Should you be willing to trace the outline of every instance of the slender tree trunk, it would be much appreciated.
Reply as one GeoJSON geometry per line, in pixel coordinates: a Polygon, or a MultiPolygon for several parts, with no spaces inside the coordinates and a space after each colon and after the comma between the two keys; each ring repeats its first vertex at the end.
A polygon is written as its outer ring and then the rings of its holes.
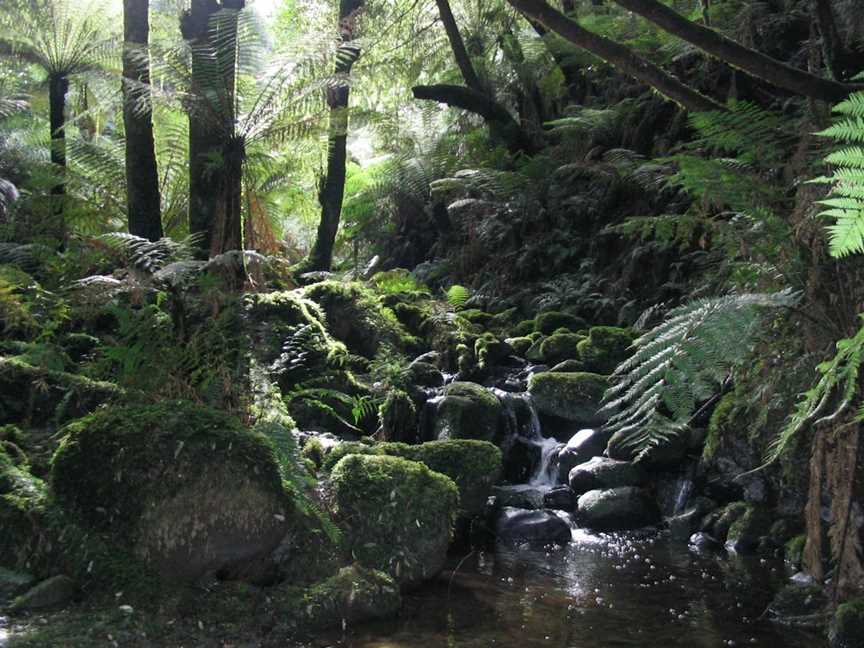
{"type": "Polygon", "coordinates": [[[555,42],[546,27],[537,21],[529,18],[528,20],[534,30],[546,44],[547,49],[563,76],[569,99],[574,102],[580,103],[584,102],[587,89],[587,82],[584,72],[581,67],[567,61],[566,54],[558,47],[559,43],[555,42]]]}
{"type": "Polygon", "coordinates": [[[481,85],[478,77],[469,56],[448,0],[436,0],[436,4],[456,61],[466,86],[477,92],[486,92],[481,85]]]}
{"type": "Polygon", "coordinates": [[[655,0],[614,0],[618,5],[643,17],[668,32],[692,44],[726,63],[739,68],[747,73],[772,85],[803,96],[826,101],[841,101],[851,93],[864,87],[844,84],[817,76],[793,67],[740,44],[707,27],[692,22],[674,10],[655,0]]]}
{"type": "Polygon", "coordinates": [[[56,232],[65,244],[66,232],[64,213],[64,206],[66,190],[64,178],[67,164],[66,157],[65,122],[66,96],[69,89],[69,80],[65,74],[52,74],[49,78],[49,120],[51,132],[51,139],[50,158],[60,176],[60,181],[51,188],[52,202],[52,215],[55,221],[49,229],[52,233],[56,232]]]}
{"type": "Polygon", "coordinates": [[[232,48],[216,48],[221,60],[220,67],[225,71],[224,82],[224,105],[220,106],[219,115],[225,122],[221,130],[224,135],[222,158],[223,162],[222,174],[223,202],[219,213],[221,217],[215,225],[210,251],[213,256],[232,250],[240,250],[244,249],[243,232],[242,195],[242,170],[245,159],[245,143],[242,138],[234,136],[236,116],[237,39],[239,22],[239,13],[246,5],[245,0],[223,0],[220,18],[217,22],[219,32],[216,36],[219,42],[235,44],[232,48]]]}
{"type": "Polygon", "coordinates": [[[124,104],[123,113],[126,138],[125,156],[127,195],[128,228],[130,233],[154,241],[163,236],[159,187],[153,130],[150,85],[149,55],[147,49],[149,42],[149,0],[124,0],[124,27],[123,86],[124,104]]]}
{"type": "Polygon", "coordinates": [[[214,96],[221,96],[225,90],[213,87],[215,73],[214,64],[210,56],[212,50],[210,40],[211,18],[221,9],[217,0],[192,0],[191,10],[183,17],[181,25],[183,36],[191,45],[191,73],[193,88],[193,99],[188,107],[189,129],[189,233],[199,236],[199,255],[206,258],[210,250],[213,237],[213,226],[218,217],[224,192],[221,185],[223,174],[214,167],[215,161],[221,153],[222,139],[214,115],[219,107],[208,105],[214,96]]]}
{"type": "Polygon", "coordinates": [[[333,251],[340,221],[343,202],[346,177],[348,121],[348,109],[350,94],[349,80],[352,67],[361,54],[360,49],[353,43],[358,15],[363,7],[364,0],[340,0],[340,37],[343,44],[338,50],[335,71],[340,81],[328,91],[327,99],[330,110],[327,169],[319,191],[319,200],[321,207],[321,216],[315,242],[308,258],[302,267],[303,271],[315,271],[330,270],[333,258],[333,251]]]}
{"type": "Polygon", "coordinates": [[[622,72],[652,87],[665,96],[691,111],[700,111],[725,110],[722,105],[684,84],[652,63],[636,55],[628,48],[616,42],[582,28],[579,24],[569,19],[542,0],[508,0],[508,2],[528,18],[535,20],[580,47],[590,52],[618,68],[622,72]]]}
{"type": "Polygon", "coordinates": [[[512,153],[522,152],[533,153],[536,148],[521,127],[505,108],[490,98],[488,90],[480,81],[473,66],[449,4],[448,0],[435,0],[456,61],[467,88],[447,85],[433,86],[419,86],[412,88],[415,98],[439,101],[448,105],[473,111],[486,119],[493,137],[502,140],[512,153]],[[468,106],[482,106],[483,112],[476,110],[468,106]],[[439,91],[446,88],[443,94],[439,91]],[[455,97],[455,102],[450,99],[455,97]]]}

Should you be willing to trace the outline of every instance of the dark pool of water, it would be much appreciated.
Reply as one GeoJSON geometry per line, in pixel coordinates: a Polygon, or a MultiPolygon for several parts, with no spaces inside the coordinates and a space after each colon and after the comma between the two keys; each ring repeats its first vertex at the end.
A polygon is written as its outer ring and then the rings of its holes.
{"type": "Polygon", "coordinates": [[[780,626],[765,619],[765,610],[775,591],[787,582],[789,576],[782,562],[694,553],[686,545],[665,537],[599,536],[575,531],[575,542],[564,548],[552,550],[521,549],[474,554],[460,561],[457,557],[436,582],[406,597],[404,613],[397,620],[365,626],[332,640],[332,644],[353,648],[593,648],[636,647],[640,648],[750,646],[777,648],[822,648],[827,645],[821,636],[780,626]]]}

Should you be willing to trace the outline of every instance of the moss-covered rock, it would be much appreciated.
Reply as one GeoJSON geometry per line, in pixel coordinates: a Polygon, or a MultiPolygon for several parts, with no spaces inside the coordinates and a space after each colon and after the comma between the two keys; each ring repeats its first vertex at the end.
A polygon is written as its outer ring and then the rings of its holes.
{"type": "Polygon", "coordinates": [[[729,527],[725,545],[728,550],[738,553],[747,553],[755,551],[760,543],[760,538],[768,534],[771,524],[771,519],[766,509],[748,504],[741,515],[737,516],[729,527]]]}
{"type": "Polygon", "coordinates": [[[417,445],[410,445],[402,443],[382,443],[371,445],[355,442],[343,443],[332,449],[325,459],[323,469],[328,472],[344,457],[351,454],[395,456],[422,463],[432,470],[448,476],[457,484],[460,496],[460,514],[473,517],[482,511],[493,488],[501,480],[502,468],[502,451],[490,442],[460,439],[428,442],[417,445]]]}
{"type": "Polygon", "coordinates": [[[706,517],[702,524],[702,528],[709,533],[720,542],[725,542],[731,526],[748,511],[748,506],[746,502],[733,502],[713,512],[706,517]]]}
{"type": "Polygon", "coordinates": [[[542,344],[545,339],[541,334],[540,336],[536,336],[531,345],[525,352],[525,359],[533,363],[543,363],[542,344]]]}
{"type": "Polygon", "coordinates": [[[25,422],[32,426],[57,425],[95,410],[99,405],[119,399],[123,394],[123,390],[111,383],[91,380],[83,376],[35,367],[17,358],[0,358],[0,424],[25,422]]]}
{"type": "Polygon", "coordinates": [[[791,564],[794,568],[799,569],[801,568],[806,542],[806,535],[802,534],[793,537],[784,543],[784,557],[785,561],[791,564]]]}
{"type": "Polygon", "coordinates": [[[328,329],[333,336],[342,342],[352,351],[370,359],[374,358],[382,344],[391,346],[398,349],[415,348],[418,341],[407,333],[392,310],[383,306],[374,293],[359,283],[343,283],[335,281],[325,281],[309,286],[303,290],[303,296],[319,304],[325,313],[328,329]]]}
{"type": "Polygon", "coordinates": [[[864,598],[858,598],[839,605],[834,615],[829,632],[829,637],[831,648],[864,648],[864,598]]]}
{"type": "Polygon", "coordinates": [[[513,337],[505,339],[505,342],[513,349],[513,353],[518,356],[525,356],[529,348],[533,345],[533,341],[528,337],[520,336],[522,337],[513,337]]]}
{"type": "Polygon", "coordinates": [[[495,439],[502,406],[496,396],[481,386],[471,382],[455,382],[445,388],[444,397],[438,405],[434,427],[434,432],[437,439],[473,439],[491,441],[495,439]]]}
{"type": "Polygon", "coordinates": [[[513,327],[510,332],[513,337],[522,337],[530,335],[535,329],[535,320],[531,319],[529,320],[523,320],[513,327]]]}
{"type": "Polygon", "coordinates": [[[129,548],[168,580],[194,580],[208,572],[240,570],[274,550],[290,526],[293,507],[283,488],[283,475],[273,447],[265,436],[248,431],[234,417],[184,402],[169,402],[151,406],[119,408],[97,412],[68,426],[63,440],[52,462],[52,485],[58,501],[76,512],[92,528],[111,535],[121,545],[129,548]]]}
{"type": "Polygon", "coordinates": [[[486,329],[491,325],[494,319],[494,316],[479,309],[466,309],[459,312],[459,317],[463,318],[471,323],[486,329]]]}
{"type": "Polygon", "coordinates": [[[549,311],[540,314],[534,319],[535,325],[534,330],[545,335],[550,335],[558,329],[563,328],[573,331],[577,331],[585,326],[585,321],[581,318],[568,313],[556,311],[549,311]]]}
{"type": "Polygon", "coordinates": [[[77,589],[75,582],[66,575],[58,575],[41,582],[14,600],[11,607],[12,611],[38,610],[58,606],[71,600],[76,593],[77,589]]]}
{"type": "Polygon", "coordinates": [[[603,395],[608,386],[608,380],[603,376],[585,372],[567,373],[544,372],[532,375],[529,381],[528,390],[533,398],[538,411],[542,414],[559,418],[589,426],[604,422],[605,417],[598,412],[603,395]]]}
{"type": "Polygon", "coordinates": [[[582,362],[585,370],[606,375],[611,374],[619,364],[628,358],[631,352],[630,347],[635,337],[631,330],[608,326],[599,326],[591,328],[587,339],[580,342],[578,346],[579,358],[582,362]]]}
{"type": "Polygon", "coordinates": [[[38,543],[40,532],[40,519],[46,496],[46,492],[44,483],[16,465],[0,446],[0,530],[0,566],[12,569],[24,567],[29,561],[38,543]]]}
{"type": "Polygon", "coordinates": [[[458,489],[451,479],[428,469],[425,465],[397,457],[360,455],[345,456],[334,468],[331,477],[333,490],[334,514],[342,532],[346,552],[361,564],[388,573],[404,588],[415,586],[438,573],[444,565],[458,504],[458,489]]]}
{"type": "Polygon", "coordinates": [[[379,410],[379,416],[382,433],[385,440],[398,442],[413,443],[418,440],[418,431],[416,407],[408,394],[403,391],[395,389],[388,393],[379,410]]]}
{"type": "Polygon", "coordinates": [[[490,368],[500,363],[514,352],[513,348],[505,341],[500,340],[489,334],[486,334],[475,341],[474,353],[480,369],[485,370],[490,368]]]}
{"type": "Polygon", "coordinates": [[[577,506],[579,519],[589,528],[600,530],[618,530],[633,529],[656,523],[660,518],[660,513],[655,502],[644,489],[633,487],[619,487],[611,489],[589,491],[579,497],[577,506]]]}
{"type": "Polygon", "coordinates": [[[579,344],[585,340],[585,337],[574,333],[564,332],[566,333],[555,333],[546,338],[541,344],[540,353],[545,363],[549,365],[554,365],[566,360],[578,360],[580,357],[579,344]]]}

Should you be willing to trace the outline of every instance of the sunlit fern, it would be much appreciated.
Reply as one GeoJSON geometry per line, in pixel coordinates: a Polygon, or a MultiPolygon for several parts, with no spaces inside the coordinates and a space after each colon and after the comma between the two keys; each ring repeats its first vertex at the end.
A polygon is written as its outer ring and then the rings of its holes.
{"type": "Polygon", "coordinates": [[[746,361],[764,324],[766,313],[771,309],[790,307],[796,302],[798,296],[788,291],[771,294],[743,294],[698,300],[672,310],[661,324],[641,336],[634,344],[635,354],[617,368],[613,375],[614,386],[607,390],[603,402],[604,410],[611,415],[605,429],[622,437],[622,444],[632,449],[637,456],[687,425],[700,404],[711,398],[726,380],[731,369],[746,361]]]}

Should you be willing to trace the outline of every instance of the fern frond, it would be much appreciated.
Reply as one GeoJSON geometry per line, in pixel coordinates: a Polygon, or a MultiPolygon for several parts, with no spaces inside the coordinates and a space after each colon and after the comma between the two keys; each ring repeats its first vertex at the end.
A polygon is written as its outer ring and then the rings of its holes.
{"type": "Polygon", "coordinates": [[[770,294],[745,294],[698,300],[672,310],[664,321],[634,342],[635,353],[617,368],[613,375],[614,384],[604,395],[603,410],[611,415],[605,427],[611,432],[621,434],[624,443],[638,453],[648,451],[652,445],[686,425],[699,403],[708,399],[723,382],[731,369],[741,364],[749,356],[767,309],[790,307],[798,297],[789,291],[770,294]]]}

